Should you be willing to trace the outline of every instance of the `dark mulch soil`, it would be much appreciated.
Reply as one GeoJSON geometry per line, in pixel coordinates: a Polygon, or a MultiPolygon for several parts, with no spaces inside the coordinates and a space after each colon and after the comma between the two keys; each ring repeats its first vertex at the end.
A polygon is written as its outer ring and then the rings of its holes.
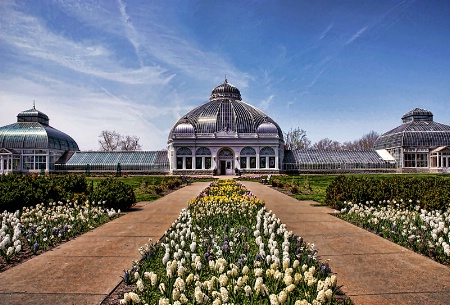
{"type": "Polygon", "coordinates": [[[12,257],[8,263],[5,258],[1,256],[0,257],[0,273],[12,268],[15,266],[20,264],[47,251],[51,250],[56,247],[68,241],[64,241],[48,248],[45,250],[39,250],[34,253],[33,252],[24,238],[21,238],[22,245],[22,249],[20,253],[12,257]]]}
{"type": "Polygon", "coordinates": [[[135,285],[128,285],[124,283],[126,282],[121,281],[119,285],[99,304],[102,305],[117,305],[119,304],[121,299],[123,299],[124,293],[133,291],[135,289],[135,285]]]}

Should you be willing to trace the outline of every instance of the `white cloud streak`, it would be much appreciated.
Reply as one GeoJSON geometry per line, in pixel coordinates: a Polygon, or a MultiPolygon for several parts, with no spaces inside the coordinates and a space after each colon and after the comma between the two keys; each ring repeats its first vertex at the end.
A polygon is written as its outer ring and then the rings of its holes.
{"type": "Polygon", "coordinates": [[[357,39],[366,31],[368,27],[366,26],[358,30],[355,34],[351,36],[351,38],[346,41],[345,44],[346,45],[353,43],[356,39],[357,39]]]}

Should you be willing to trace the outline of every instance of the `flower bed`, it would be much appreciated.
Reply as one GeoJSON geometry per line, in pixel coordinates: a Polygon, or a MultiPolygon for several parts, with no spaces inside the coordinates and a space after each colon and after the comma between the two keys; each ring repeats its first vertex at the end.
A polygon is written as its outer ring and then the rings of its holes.
{"type": "Polygon", "coordinates": [[[436,210],[430,211],[420,208],[420,202],[413,203],[412,200],[405,202],[402,200],[398,201],[385,201],[375,205],[371,202],[355,204],[351,202],[344,202],[344,206],[341,210],[339,217],[363,227],[376,233],[400,245],[405,246],[419,253],[427,255],[441,263],[450,264],[450,207],[444,212],[436,210]]]}
{"type": "Polygon", "coordinates": [[[183,209],[176,220],[157,244],[150,242],[139,249],[143,260],[133,263],[133,269],[125,271],[124,282],[136,285],[135,291],[124,294],[121,304],[306,304],[330,304],[335,302],[337,276],[332,275],[328,263],[319,263],[316,258],[317,252],[312,244],[305,243],[301,237],[293,235],[272,212],[265,209],[264,204],[238,182],[222,181],[214,182],[195,199],[190,202],[188,209],[183,209]]]}
{"type": "Polygon", "coordinates": [[[81,204],[74,202],[58,202],[47,205],[39,204],[32,208],[26,207],[13,213],[5,211],[1,214],[0,233],[0,264],[9,264],[13,258],[20,255],[26,248],[34,254],[41,250],[45,250],[59,243],[70,239],[78,235],[94,228],[117,217],[120,211],[117,212],[113,209],[106,209],[103,207],[104,203],[92,204],[88,202],[81,204]]]}

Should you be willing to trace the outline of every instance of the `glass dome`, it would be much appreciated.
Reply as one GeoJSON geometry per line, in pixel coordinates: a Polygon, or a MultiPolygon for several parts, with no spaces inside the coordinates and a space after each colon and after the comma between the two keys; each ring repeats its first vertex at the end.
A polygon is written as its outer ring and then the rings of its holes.
{"type": "Polygon", "coordinates": [[[68,135],[50,126],[48,116],[34,108],[22,112],[18,114],[16,123],[1,127],[0,128],[0,148],[23,149],[52,149],[68,151],[78,151],[79,149],[77,143],[68,135]]]}
{"type": "Polygon", "coordinates": [[[184,122],[182,122],[176,126],[173,130],[173,133],[178,134],[194,134],[195,132],[194,128],[187,120],[184,122]]]}
{"type": "Polygon", "coordinates": [[[278,132],[278,128],[272,123],[267,121],[260,124],[257,129],[257,133],[260,134],[264,133],[267,134],[277,134],[278,132]]]}
{"type": "Polygon", "coordinates": [[[416,108],[402,115],[402,125],[399,126],[383,134],[376,140],[374,145],[375,149],[384,149],[398,147],[426,147],[430,148],[450,145],[450,126],[433,121],[433,116],[432,112],[424,109],[416,108]]]}
{"type": "Polygon", "coordinates": [[[255,107],[243,102],[239,90],[225,79],[224,83],[214,88],[208,102],[194,109],[189,112],[176,122],[169,135],[169,139],[173,138],[174,136],[187,128],[187,124],[193,127],[195,134],[211,134],[223,131],[248,134],[261,132],[266,133],[275,133],[281,139],[283,139],[283,134],[279,125],[264,113],[255,107]]]}

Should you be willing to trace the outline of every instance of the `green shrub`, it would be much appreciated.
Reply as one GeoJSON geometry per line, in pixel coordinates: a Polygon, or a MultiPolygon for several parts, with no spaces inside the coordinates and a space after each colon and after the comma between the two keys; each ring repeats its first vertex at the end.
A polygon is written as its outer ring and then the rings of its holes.
{"type": "Polygon", "coordinates": [[[294,194],[298,194],[300,190],[298,185],[294,184],[296,183],[292,183],[287,186],[291,193],[294,194]]]}
{"type": "Polygon", "coordinates": [[[365,203],[373,205],[387,205],[388,201],[399,200],[407,201],[412,200],[415,202],[419,200],[422,208],[433,209],[445,209],[449,206],[450,200],[450,181],[447,177],[399,176],[388,177],[346,176],[337,176],[327,188],[326,193],[326,203],[331,206],[337,209],[342,208],[342,202],[347,201],[358,203],[365,203]]]}
{"type": "Polygon", "coordinates": [[[100,181],[95,188],[90,196],[90,200],[94,202],[105,201],[106,208],[113,208],[117,210],[125,211],[131,208],[136,202],[136,198],[132,187],[114,178],[110,177],[100,181]]]}
{"type": "Polygon", "coordinates": [[[42,176],[18,174],[12,174],[8,175],[0,175],[0,211],[7,210],[11,212],[26,206],[33,206],[40,203],[44,203],[60,201],[73,200],[76,194],[86,194],[88,190],[86,179],[84,175],[69,175],[47,176],[42,176]]]}

